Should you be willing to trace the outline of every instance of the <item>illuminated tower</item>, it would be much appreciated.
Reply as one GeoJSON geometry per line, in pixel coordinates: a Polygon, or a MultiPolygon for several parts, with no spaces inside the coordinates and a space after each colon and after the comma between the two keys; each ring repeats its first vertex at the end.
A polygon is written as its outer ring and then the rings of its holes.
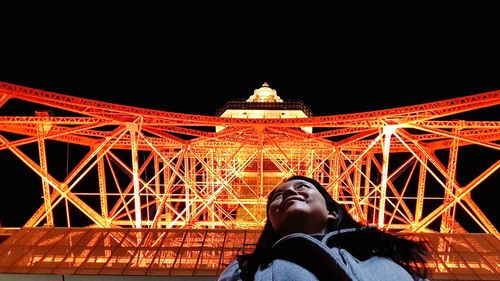
{"type": "MultiPolygon", "coordinates": [[[[294,118],[303,118],[312,117],[313,113],[305,103],[299,100],[288,100],[285,102],[277,95],[277,91],[273,89],[265,82],[260,88],[254,90],[254,94],[250,96],[247,100],[236,100],[228,101],[219,111],[217,115],[221,117],[234,118],[244,118],[253,119],[264,118],[271,119],[294,118]]],[[[301,127],[302,130],[311,134],[313,128],[309,127],[301,127]]],[[[223,128],[218,126],[215,130],[219,131],[223,128]]]]}
{"type": "MultiPolygon", "coordinates": [[[[367,112],[315,117],[304,103],[280,98],[266,82],[245,100],[228,102],[221,109],[219,116],[202,116],[140,108],[80,98],[0,82],[3,108],[25,104],[26,108],[43,105],[46,110],[37,110],[36,115],[2,116],[0,138],[4,150],[21,160],[28,172],[34,173],[39,177],[43,198],[36,212],[25,222],[24,226],[65,226],[193,228],[232,228],[259,229],[263,226],[266,195],[281,179],[293,174],[309,175],[324,184],[336,200],[345,205],[354,217],[361,221],[394,231],[467,232],[456,213],[465,208],[465,219],[471,219],[483,231],[499,237],[497,229],[470,195],[475,188],[488,183],[499,167],[497,142],[500,138],[498,121],[482,121],[459,119],[465,113],[494,108],[500,103],[499,91],[404,107],[367,112]],[[468,173],[458,165],[460,157],[467,157],[461,161],[477,161],[475,168],[480,171],[465,181],[456,176],[468,173]],[[66,164],[68,172],[61,174],[54,159],[69,151],[72,157],[66,164]],[[84,219],[72,220],[75,213],[84,219]]],[[[17,185],[23,186],[22,177],[17,185]]]]}
{"type": "MultiPolygon", "coordinates": [[[[253,216],[259,222],[263,223],[265,218],[265,210],[264,203],[268,193],[276,184],[286,176],[294,173],[293,170],[284,173],[276,164],[280,162],[287,161],[282,156],[268,157],[275,153],[272,148],[268,149],[264,147],[267,140],[267,135],[271,132],[264,132],[265,127],[255,127],[254,130],[264,130],[259,132],[257,141],[252,144],[249,143],[250,151],[243,153],[235,154],[233,161],[240,163],[246,163],[243,168],[237,170],[237,178],[233,185],[236,189],[240,199],[249,198],[257,198],[257,204],[237,205],[236,212],[236,220],[238,227],[246,227],[253,216]],[[253,153],[258,151],[258,155],[253,153]],[[248,188],[253,186],[258,188],[248,188]]],[[[312,117],[312,112],[305,103],[299,100],[284,100],[279,97],[276,90],[271,88],[266,82],[259,88],[254,90],[253,94],[247,100],[232,100],[227,102],[219,111],[218,116],[226,118],[261,119],[272,119],[305,118],[312,117]]],[[[311,133],[313,128],[304,126],[299,128],[301,130],[293,133],[311,133]]],[[[220,132],[227,127],[217,127],[215,131],[220,132]]],[[[251,223],[250,227],[258,227],[258,224],[251,223]]]]}
{"type": "Polygon", "coordinates": [[[367,112],[315,117],[303,102],[281,99],[266,82],[247,99],[230,101],[223,106],[218,116],[205,116],[148,109],[81,98],[0,82],[2,112],[9,112],[0,117],[0,142],[3,170],[16,165],[16,188],[31,191],[37,188],[42,195],[37,202],[20,201],[19,208],[29,204],[37,208],[12,239],[0,244],[0,272],[75,274],[172,275],[217,275],[245,242],[254,243],[265,221],[265,204],[268,192],[284,178],[294,174],[308,175],[320,181],[338,202],[344,205],[356,220],[395,232],[413,232],[415,237],[426,237],[433,241],[434,256],[429,262],[435,280],[455,278],[497,278],[499,265],[498,252],[499,231],[476,201],[475,189],[492,190],[499,185],[493,181],[500,167],[499,153],[500,126],[497,111],[490,120],[469,117],[479,110],[499,110],[500,90],[428,103],[367,112]],[[485,235],[473,235],[466,224],[471,222],[485,235]],[[63,173],[60,168],[61,155],[70,155],[63,173]],[[474,163],[474,174],[458,164],[474,163]],[[35,183],[25,181],[28,174],[34,174],[39,181],[35,183]],[[30,107],[37,110],[26,113],[30,107]]]}

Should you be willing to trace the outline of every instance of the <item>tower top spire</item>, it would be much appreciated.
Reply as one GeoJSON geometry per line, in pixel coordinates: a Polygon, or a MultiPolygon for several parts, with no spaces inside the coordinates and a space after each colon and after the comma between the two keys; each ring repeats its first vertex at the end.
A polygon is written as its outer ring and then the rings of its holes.
{"type": "Polygon", "coordinates": [[[260,88],[254,90],[254,94],[250,96],[247,100],[247,102],[263,102],[270,103],[279,102],[283,102],[283,100],[277,95],[277,91],[274,89],[270,88],[269,84],[265,81],[260,88]]]}

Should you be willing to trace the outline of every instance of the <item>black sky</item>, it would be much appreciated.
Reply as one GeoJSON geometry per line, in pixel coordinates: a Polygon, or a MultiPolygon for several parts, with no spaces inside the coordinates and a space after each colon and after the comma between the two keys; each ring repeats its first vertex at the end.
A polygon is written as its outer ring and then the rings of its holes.
{"type": "Polygon", "coordinates": [[[182,7],[122,4],[102,6],[57,6],[39,5],[5,10],[7,15],[3,17],[0,70],[0,80],[55,92],[142,107],[153,107],[161,110],[211,115],[229,99],[246,98],[266,80],[283,99],[303,99],[317,116],[347,112],[374,110],[462,96],[500,89],[500,53],[494,39],[498,36],[498,22],[488,14],[489,7],[393,7],[391,11],[369,6],[336,7],[292,6],[215,6],[187,4],[182,7]]]}
{"type": "MultiPolygon", "coordinates": [[[[500,51],[496,42],[500,25],[492,7],[449,6],[445,7],[370,7],[363,5],[352,7],[297,5],[293,7],[221,4],[217,7],[190,3],[182,7],[117,4],[106,6],[48,6],[4,7],[0,26],[1,36],[0,81],[75,96],[128,105],[184,113],[212,115],[228,100],[247,98],[266,81],[284,99],[302,99],[317,116],[378,110],[469,95],[500,89],[500,51]]],[[[487,118],[499,120],[490,114],[487,118]]]]}

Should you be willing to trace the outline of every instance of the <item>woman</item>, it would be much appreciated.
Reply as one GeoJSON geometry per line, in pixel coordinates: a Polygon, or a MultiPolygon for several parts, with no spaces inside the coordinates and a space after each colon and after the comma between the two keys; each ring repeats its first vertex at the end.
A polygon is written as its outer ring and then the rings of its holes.
{"type": "Polygon", "coordinates": [[[266,207],[267,220],[253,253],[238,255],[219,276],[218,281],[285,280],[395,280],[422,280],[426,278],[427,271],[424,265],[424,258],[428,253],[426,244],[382,231],[372,226],[365,226],[355,221],[341,205],[337,203],[320,183],[311,178],[303,176],[292,176],[279,185],[270,193],[266,207]]]}

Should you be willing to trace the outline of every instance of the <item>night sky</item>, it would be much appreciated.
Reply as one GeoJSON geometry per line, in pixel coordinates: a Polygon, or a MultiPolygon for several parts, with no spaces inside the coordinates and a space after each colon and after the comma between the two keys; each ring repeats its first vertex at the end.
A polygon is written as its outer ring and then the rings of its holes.
{"type": "MultiPolygon", "coordinates": [[[[60,7],[38,6],[3,8],[1,23],[0,81],[75,96],[133,106],[183,113],[212,115],[229,100],[247,98],[266,81],[282,99],[301,99],[311,108],[315,116],[371,111],[465,96],[500,89],[500,53],[497,41],[499,26],[497,16],[489,15],[490,7],[392,7],[393,11],[378,12],[368,7],[293,7],[243,6],[206,7],[198,5],[175,7],[134,6],[120,3],[115,6],[101,7],[60,7]]],[[[0,221],[5,221],[6,210],[2,207],[0,221]]],[[[497,115],[491,114],[483,117],[497,121],[497,115]]]]}
{"type": "Polygon", "coordinates": [[[284,99],[301,99],[308,104],[316,115],[327,115],[348,112],[361,112],[475,94],[500,88],[500,54],[496,40],[499,24],[494,15],[488,15],[489,7],[460,6],[438,7],[394,7],[395,11],[379,11],[367,5],[358,7],[317,7],[301,5],[285,7],[223,5],[224,10],[198,5],[157,7],[120,4],[116,5],[61,7],[38,5],[5,10],[0,27],[2,35],[0,69],[0,80],[49,91],[136,106],[170,111],[211,115],[229,99],[246,98],[266,80],[284,99]]]}

